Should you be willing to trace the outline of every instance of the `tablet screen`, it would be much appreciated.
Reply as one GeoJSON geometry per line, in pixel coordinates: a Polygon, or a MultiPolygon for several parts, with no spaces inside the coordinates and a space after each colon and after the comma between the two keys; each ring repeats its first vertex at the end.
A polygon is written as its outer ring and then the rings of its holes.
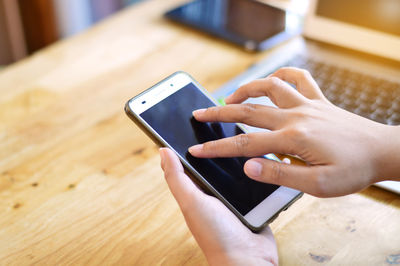
{"type": "Polygon", "coordinates": [[[196,0],[172,10],[166,13],[166,17],[179,22],[199,29],[241,45],[248,46],[247,48],[255,50],[264,41],[286,30],[286,12],[282,10],[254,0],[196,0]]]}

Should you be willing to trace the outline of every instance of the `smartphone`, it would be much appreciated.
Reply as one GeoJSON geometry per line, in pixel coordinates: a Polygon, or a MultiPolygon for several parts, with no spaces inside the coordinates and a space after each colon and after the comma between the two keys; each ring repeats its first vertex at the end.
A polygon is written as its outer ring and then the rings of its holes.
{"type": "Polygon", "coordinates": [[[247,51],[258,51],[268,49],[291,38],[301,32],[301,25],[299,16],[259,1],[251,0],[194,0],[173,9],[165,13],[165,17],[171,20],[191,27],[244,47],[247,51]]]}
{"type": "MultiPolygon", "coordinates": [[[[226,205],[247,227],[256,232],[262,229],[265,225],[274,220],[282,210],[286,209],[303,194],[298,191],[290,188],[254,181],[246,176],[243,169],[244,164],[249,158],[240,157],[232,158],[218,158],[212,159],[192,157],[187,148],[193,145],[245,133],[240,125],[233,123],[203,123],[194,119],[192,111],[217,105],[214,99],[188,74],[184,72],[176,72],[150,88],[128,101],[125,106],[126,113],[139,127],[159,145],[170,148],[177,154],[185,169],[194,181],[198,184],[208,193],[216,197],[226,205]]],[[[278,160],[276,156],[269,154],[264,158],[278,160]]]]}

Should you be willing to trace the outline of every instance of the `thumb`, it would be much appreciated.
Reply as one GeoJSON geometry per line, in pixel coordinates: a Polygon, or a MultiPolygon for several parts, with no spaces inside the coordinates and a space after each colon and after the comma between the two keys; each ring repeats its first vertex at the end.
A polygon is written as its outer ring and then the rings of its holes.
{"type": "Polygon", "coordinates": [[[317,174],[319,170],[318,166],[302,166],[283,163],[278,162],[267,159],[255,158],[247,161],[244,166],[244,170],[247,176],[257,181],[267,183],[285,186],[299,190],[314,195],[323,196],[321,190],[320,181],[317,174]]]}
{"type": "Polygon", "coordinates": [[[161,166],[164,172],[165,178],[171,192],[178,203],[181,209],[186,209],[187,205],[192,202],[203,194],[192,181],[185,173],[182,165],[175,153],[171,150],[167,148],[162,148],[159,150],[161,158],[161,166]]]}

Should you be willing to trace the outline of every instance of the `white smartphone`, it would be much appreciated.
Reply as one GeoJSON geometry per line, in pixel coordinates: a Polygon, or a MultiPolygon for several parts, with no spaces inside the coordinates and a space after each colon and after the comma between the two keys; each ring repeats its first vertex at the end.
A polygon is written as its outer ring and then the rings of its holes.
{"type": "MultiPolygon", "coordinates": [[[[191,178],[207,192],[222,201],[247,227],[256,232],[275,219],[282,210],[286,209],[303,194],[299,191],[285,187],[255,181],[247,177],[243,170],[244,163],[250,158],[237,157],[233,158],[219,158],[213,159],[195,158],[187,151],[190,146],[208,141],[245,133],[243,128],[239,125],[234,123],[204,123],[196,121],[192,115],[192,111],[217,105],[216,101],[188,74],[184,72],[176,72],[160,82],[128,101],[125,107],[126,114],[159,145],[172,149],[178,156],[191,178]]],[[[263,156],[268,159],[280,160],[275,156],[271,154],[263,156]]]]}

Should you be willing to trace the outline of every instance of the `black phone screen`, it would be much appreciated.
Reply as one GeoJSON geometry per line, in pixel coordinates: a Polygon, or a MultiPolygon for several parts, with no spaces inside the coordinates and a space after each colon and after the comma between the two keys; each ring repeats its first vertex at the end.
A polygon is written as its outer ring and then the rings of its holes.
{"type": "Polygon", "coordinates": [[[244,163],[250,158],[236,157],[238,158],[219,158],[213,159],[195,158],[188,153],[188,148],[193,145],[203,143],[209,141],[244,133],[235,123],[204,123],[196,121],[192,115],[192,111],[197,109],[210,107],[216,105],[206,97],[192,82],[184,87],[144,112],[140,116],[195,169],[202,175],[204,179],[222,195],[240,214],[245,215],[278,188],[278,186],[255,181],[247,177],[243,170],[244,163]]]}

